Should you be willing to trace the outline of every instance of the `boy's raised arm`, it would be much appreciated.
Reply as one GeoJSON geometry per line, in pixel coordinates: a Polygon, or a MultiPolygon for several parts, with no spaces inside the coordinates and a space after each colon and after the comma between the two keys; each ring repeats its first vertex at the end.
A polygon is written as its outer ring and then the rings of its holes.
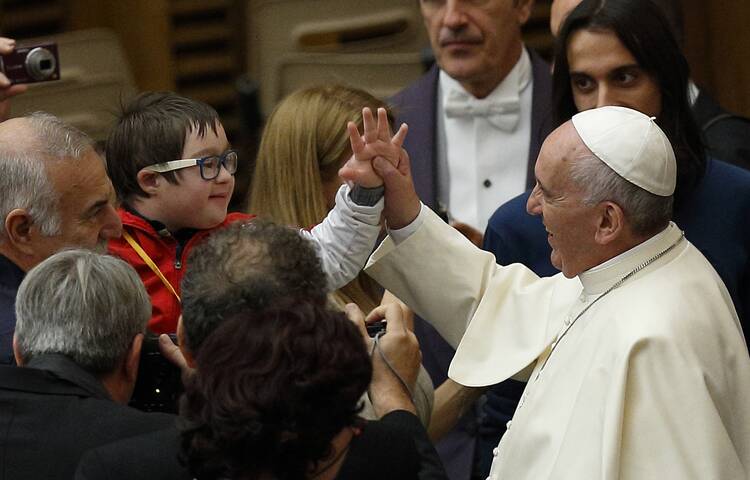
{"type": "Polygon", "coordinates": [[[328,287],[332,290],[338,289],[353,280],[362,268],[374,247],[380,232],[380,221],[384,203],[382,197],[383,181],[373,168],[373,160],[377,158],[397,166],[405,155],[401,146],[407,133],[407,126],[402,126],[396,134],[392,136],[385,109],[379,109],[377,121],[368,107],[363,112],[363,136],[352,123],[348,125],[353,155],[340,172],[340,176],[349,183],[341,187],[336,196],[336,205],[324,220],[310,231],[302,233],[317,243],[323,266],[328,278],[328,287]]]}

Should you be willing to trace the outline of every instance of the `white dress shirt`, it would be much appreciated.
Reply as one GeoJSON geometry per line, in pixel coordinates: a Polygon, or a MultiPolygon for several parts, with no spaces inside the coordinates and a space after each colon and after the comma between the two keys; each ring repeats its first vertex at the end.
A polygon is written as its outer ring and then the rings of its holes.
{"type": "Polygon", "coordinates": [[[471,101],[480,105],[500,101],[517,99],[520,103],[520,118],[512,131],[504,131],[483,116],[448,116],[444,108],[450,95],[471,95],[455,80],[441,70],[439,76],[437,120],[437,149],[438,201],[441,207],[447,209],[450,218],[466,223],[483,232],[490,217],[499,206],[524,191],[526,186],[529,145],[531,137],[532,77],[531,61],[528,53],[524,48],[518,62],[501,83],[486,97],[482,99],[471,97],[471,101]]]}

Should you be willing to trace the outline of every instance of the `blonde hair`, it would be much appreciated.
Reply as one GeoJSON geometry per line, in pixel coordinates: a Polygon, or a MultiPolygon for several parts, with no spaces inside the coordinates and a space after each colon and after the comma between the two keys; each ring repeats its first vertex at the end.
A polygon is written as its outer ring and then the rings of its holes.
{"type": "MultiPolygon", "coordinates": [[[[322,185],[337,176],[337,172],[351,153],[346,125],[349,120],[362,127],[362,107],[369,107],[374,110],[387,105],[365,91],[345,86],[319,86],[296,91],[280,102],[269,118],[264,130],[257,157],[251,189],[249,206],[252,213],[280,223],[308,228],[321,222],[329,212],[322,185]]],[[[368,311],[378,304],[379,287],[367,276],[360,274],[356,279],[332,295],[332,300],[340,306],[350,302],[358,304],[363,311],[368,311]]]]}

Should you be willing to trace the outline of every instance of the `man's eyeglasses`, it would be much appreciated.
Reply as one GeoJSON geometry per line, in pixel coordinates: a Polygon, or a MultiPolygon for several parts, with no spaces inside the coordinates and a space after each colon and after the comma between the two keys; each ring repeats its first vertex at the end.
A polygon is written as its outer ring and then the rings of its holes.
{"type": "Polygon", "coordinates": [[[226,169],[229,174],[235,174],[238,166],[238,152],[235,150],[229,150],[220,155],[215,155],[198,158],[176,160],[152,165],[143,168],[154,172],[163,173],[193,166],[198,165],[200,169],[200,175],[205,180],[212,180],[218,177],[222,166],[226,169]]]}

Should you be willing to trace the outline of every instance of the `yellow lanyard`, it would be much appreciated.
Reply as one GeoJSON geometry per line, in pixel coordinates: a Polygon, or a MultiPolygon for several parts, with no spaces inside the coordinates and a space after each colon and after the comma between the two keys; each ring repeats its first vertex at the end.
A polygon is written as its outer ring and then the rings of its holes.
{"type": "Polygon", "coordinates": [[[146,264],[160,279],[167,288],[176,298],[180,302],[182,301],[174,288],[150,257],[130,234],[125,230],[123,230],[122,235],[129,244],[146,264]]]}

